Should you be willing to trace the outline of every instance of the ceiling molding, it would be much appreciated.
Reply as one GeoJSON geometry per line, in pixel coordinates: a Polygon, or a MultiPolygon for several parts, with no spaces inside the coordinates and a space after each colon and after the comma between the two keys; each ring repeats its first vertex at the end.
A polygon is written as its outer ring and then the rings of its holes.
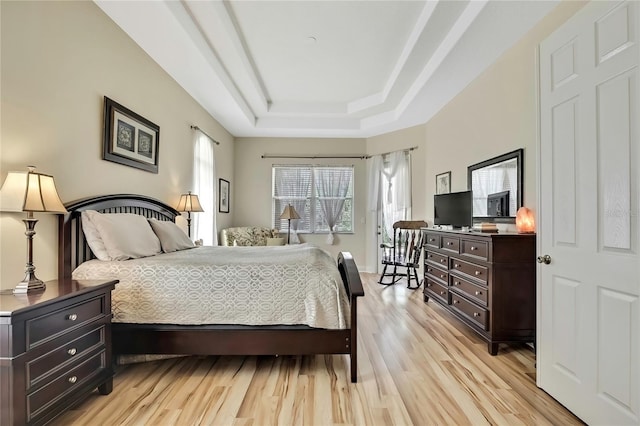
{"type": "Polygon", "coordinates": [[[557,2],[520,1],[516,5],[492,0],[470,1],[341,1],[178,1],[128,2],[96,0],[96,4],[199,103],[234,136],[368,137],[425,122],[492,62],[552,9],[557,2]],[[481,56],[470,54],[453,64],[458,51],[482,52],[481,56]],[[449,79],[445,87],[434,82],[442,80],[442,75],[461,75],[460,79],[449,79]],[[465,67],[462,74],[456,67],[465,67]]]}

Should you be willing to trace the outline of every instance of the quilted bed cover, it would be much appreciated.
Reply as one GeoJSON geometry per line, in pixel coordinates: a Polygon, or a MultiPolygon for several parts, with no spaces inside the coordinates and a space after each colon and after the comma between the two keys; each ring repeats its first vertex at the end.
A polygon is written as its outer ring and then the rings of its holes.
{"type": "Polygon", "coordinates": [[[312,327],[330,329],[344,329],[349,327],[349,302],[335,260],[324,250],[308,244],[283,246],[257,247],[202,247],[127,261],[101,261],[95,259],[81,264],[73,273],[73,279],[98,279],[115,278],[120,280],[112,294],[113,322],[128,323],[197,325],[208,324],[261,325],[307,325],[312,327]]]}

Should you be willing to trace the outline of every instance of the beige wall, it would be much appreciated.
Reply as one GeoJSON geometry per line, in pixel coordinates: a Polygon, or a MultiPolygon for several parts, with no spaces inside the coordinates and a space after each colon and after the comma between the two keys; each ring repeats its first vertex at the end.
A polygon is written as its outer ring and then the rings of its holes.
{"type": "Polygon", "coordinates": [[[427,194],[425,211],[431,220],[433,216],[433,194],[435,190],[435,174],[452,171],[452,192],[467,190],[467,166],[524,147],[524,204],[536,212],[536,150],[538,134],[537,75],[537,47],[542,40],[583,6],[584,2],[563,2],[537,25],[425,125],[427,147],[424,151],[426,169],[424,186],[427,194]]]}
{"type": "MultiPolygon", "coordinates": [[[[204,110],[92,2],[17,2],[1,1],[1,87],[0,182],[10,170],[25,170],[26,165],[36,165],[39,171],[54,175],[61,198],[65,202],[92,195],[114,193],[136,193],[149,195],[173,205],[177,204],[180,193],[192,189],[192,132],[188,125],[196,124],[223,143],[215,148],[218,176],[229,179],[233,176],[233,137],[204,110]],[[160,126],[159,173],[155,174],[102,160],[103,96],[108,96],[160,126]]],[[[0,244],[1,288],[11,288],[23,277],[26,247],[22,214],[0,213],[0,244]]],[[[43,280],[57,277],[57,239],[56,216],[36,213],[39,220],[34,245],[34,257],[38,276],[43,280]]],[[[219,226],[231,225],[231,215],[218,214],[219,226]]]]}
{"type": "Polygon", "coordinates": [[[365,212],[366,208],[366,160],[360,159],[261,159],[262,154],[279,154],[309,156],[314,155],[348,155],[353,154],[364,155],[366,147],[365,139],[315,139],[293,138],[237,138],[235,144],[235,175],[232,184],[235,197],[234,208],[234,226],[250,225],[270,226],[272,206],[271,197],[271,169],[273,164],[353,165],[354,169],[354,234],[336,234],[336,240],[332,246],[325,243],[328,234],[300,234],[300,239],[304,242],[310,242],[328,251],[335,258],[340,251],[350,251],[358,265],[363,265],[365,257],[366,222],[365,212]]]}

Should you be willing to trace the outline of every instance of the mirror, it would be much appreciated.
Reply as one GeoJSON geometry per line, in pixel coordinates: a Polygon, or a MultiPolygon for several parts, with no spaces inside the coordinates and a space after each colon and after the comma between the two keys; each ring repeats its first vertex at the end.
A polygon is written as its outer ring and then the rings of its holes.
{"type": "Polygon", "coordinates": [[[473,190],[473,216],[474,222],[488,222],[515,223],[516,212],[522,205],[523,148],[473,165],[468,167],[468,189],[473,190]]]}

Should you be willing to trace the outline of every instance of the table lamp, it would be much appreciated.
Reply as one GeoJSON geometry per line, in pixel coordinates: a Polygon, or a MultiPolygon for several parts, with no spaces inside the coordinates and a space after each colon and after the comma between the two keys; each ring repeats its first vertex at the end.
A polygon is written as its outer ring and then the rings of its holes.
{"type": "Polygon", "coordinates": [[[23,219],[26,229],[25,234],[27,238],[27,260],[25,277],[13,290],[13,294],[22,294],[39,291],[43,291],[46,287],[43,281],[37,278],[35,274],[35,267],[33,263],[33,237],[35,233],[35,226],[38,220],[33,217],[33,212],[68,213],[60,199],[56,189],[54,180],[52,176],[35,172],[35,167],[29,166],[27,172],[9,172],[0,190],[0,210],[8,212],[27,212],[27,219],[23,219]]]}
{"type": "Polygon", "coordinates": [[[190,232],[191,222],[191,218],[190,216],[191,212],[202,212],[204,211],[200,203],[197,195],[192,194],[190,190],[187,194],[182,194],[177,207],[176,206],[176,210],[180,212],[187,212],[187,216],[188,234],[189,238],[191,237],[190,232]]]}
{"type": "Polygon", "coordinates": [[[290,223],[292,219],[300,219],[300,217],[294,208],[291,204],[288,204],[283,211],[279,218],[288,220],[288,229],[287,244],[291,243],[290,242],[290,230],[291,226],[290,223]]]}

